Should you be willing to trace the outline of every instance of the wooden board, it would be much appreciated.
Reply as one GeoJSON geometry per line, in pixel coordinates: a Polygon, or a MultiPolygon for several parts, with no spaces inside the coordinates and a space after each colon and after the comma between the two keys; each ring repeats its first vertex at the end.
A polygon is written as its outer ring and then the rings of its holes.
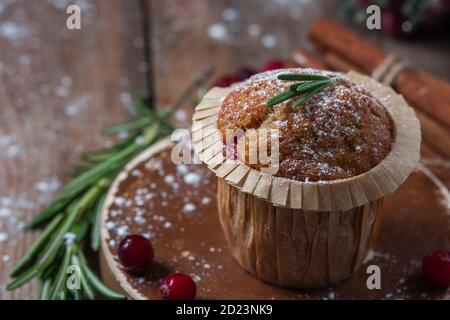
{"type": "MultiPolygon", "coordinates": [[[[309,24],[316,18],[323,15],[336,16],[336,5],[334,1],[304,1],[214,0],[100,0],[82,1],[82,31],[70,31],[65,28],[65,0],[35,1],[5,1],[0,10],[0,162],[0,278],[0,299],[18,299],[37,298],[38,284],[34,283],[11,293],[4,290],[10,268],[31,244],[37,234],[20,232],[20,226],[49,202],[69,178],[70,166],[77,162],[81,151],[104,145],[108,140],[97,134],[101,128],[129,117],[128,108],[132,97],[146,86],[144,50],[146,39],[142,26],[144,14],[152,26],[152,45],[154,53],[157,104],[161,106],[172,103],[196,72],[202,71],[208,65],[214,65],[217,74],[232,72],[243,65],[259,68],[270,58],[288,58],[292,49],[309,46],[306,36],[309,24]],[[220,36],[221,24],[232,35],[224,42],[220,36]],[[215,36],[211,38],[209,30],[216,23],[215,36]],[[141,4],[147,1],[148,12],[141,11],[141,4]],[[229,8],[236,8],[240,18],[232,18],[235,12],[229,8]]],[[[438,39],[423,39],[415,42],[399,41],[382,36],[380,32],[366,32],[367,37],[385,49],[405,54],[417,66],[450,80],[449,42],[438,39]]],[[[181,125],[188,125],[190,106],[185,106],[186,113],[179,117],[181,125]]]]}
{"type": "Polygon", "coordinates": [[[319,17],[326,16],[334,18],[387,52],[401,54],[416,66],[450,81],[450,64],[448,57],[450,50],[450,42],[440,38],[422,38],[411,41],[399,40],[385,35],[379,30],[370,31],[341,19],[337,14],[339,2],[323,0],[305,1],[266,1],[252,0],[240,1],[218,0],[213,1],[203,0],[194,1],[186,0],[153,1],[147,0],[152,18],[152,28],[157,96],[158,105],[170,105],[196,73],[200,72],[210,65],[214,66],[217,75],[233,73],[240,67],[248,66],[258,70],[270,59],[289,59],[293,50],[298,48],[313,49],[307,36],[310,24],[319,17]]]}
{"type": "Polygon", "coordinates": [[[58,1],[33,1],[19,2],[5,6],[0,17],[0,163],[0,239],[0,299],[32,299],[38,297],[39,284],[35,281],[13,292],[8,292],[3,288],[9,280],[8,274],[14,263],[32,243],[37,233],[23,232],[20,227],[49,202],[68,179],[71,166],[78,162],[81,151],[103,146],[109,141],[99,135],[100,129],[129,117],[130,99],[145,86],[145,77],[141,70],[143,59],[141,44],[143,40],[139,1],[97,0],[87,2],[82,8],[82,30],[68,30],[65,26],[66,15],[64,5],[58,5],[58,1]]]}
{"type": "MultiPolygon", "coordinates": [[[[421,275],[421,256],[437,248],[447,248],[450,244],[450,216],[449,199],[445,200],[427,168],[415,171],[395,193],[385,198],[379,237],[373,252],[354,276],[334,286],[315,290],[290,290],[270,285],[259,280],[242,269],[233,258],[228,247],[217,216],[216,197],[216,178],[204,164],[176,165],[171,160],[171,143],[163,140],[160,144],[150,147],[133,160],[120,174],[109,191],[102,214],[101,230],[102,240],[102,277],[110,286],[122,291],[134,299],[159,299],[159,286],[163,278],[170,272],[182,272],[190,274],[197,281],[198,299],[450,299],[450,291],[436,289],[427,285],[421,275]],[[117,249],[121,239],[128,233],[143,234],[151,239],[155,250],[155,260],[153,266],[145,276],[137,277],[123,271],[117,256],[117,249]],[[368,276],[366,270],[369,265],[379,266],[381,274],[381,290],[368,290],[366,283],[368,276]]],[[[433,168],[444,183],[448,183],[450,178],[448,162],[426,163],[429,168],[433,168]]]]}

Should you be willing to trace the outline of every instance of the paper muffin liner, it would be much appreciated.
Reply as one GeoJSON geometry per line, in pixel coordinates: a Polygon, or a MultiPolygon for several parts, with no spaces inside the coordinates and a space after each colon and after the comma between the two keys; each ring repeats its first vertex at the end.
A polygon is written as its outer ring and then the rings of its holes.
{"type": "Polygon", "coordinates": [[[264,280],[278,285],[300,288],[322,287],[336,282],[350,276],[362,264],[374,241],[379,219],[383,197],[397,189],[414,169],[420,158],[420,126],[413,109],[409,107],[403,97],[390,88],[381,84],[369,77],[351,71],[345,76],[355,83],[361,85],[385,106],[393,119],[395,137],[391,151],[378,165],[366,172],[350,178],[330,181],[304,182],[273,176],[252,168],[240,161],[226,159],[223,153],[223,139],[217,127],[217,113],[226,96],[233,88],[214,88],[209,91],[197,107],[193,116],[192,137],[195,152],[218,177],[218,206],[221,223],[233,255],[244,268],[264,280]]]}
{"type": "Polygon", "coordinates": [[[385,106],[393,119],[395,134],[395,139],[390,153],[378,165],[366,172],[350,178],[331,181],[303,182],[273,176],[252,168],[239,161],[231,161],[223,156],[223,141],[220,132],[217,127],[217,113],[225,97],[234,88],[214,88],[210,90],[196,108],[193,118],[192,135],[194,150],[202,161],[206,163],[215,174],[240,190],[273,203],[274,205],[311,211],[342,210],[358,207],[391,193],[399,187],[415,167],[420,157],[420,144],[421,138],[419,122],[412,108],[409,107],[403,97],[390,88],[381,84],[369,77],[351,71],[345,76],[355,83],[363,86],[385,106]]]}
{"type": "Polygon", "coordinates": [[[232,254],[242,267],[260,279],[278,286],[296,288],[322,288],[338,282],[351,276],[363,262],[373,246],[376,238],[380,220],[380,213],[383,199],[375,200],[360,207],[342,211],[329,211],[317,212],[273,206],[271,203],[240,191],[222,179],[218,180],[218,208],[221,225],[232,254]]]}

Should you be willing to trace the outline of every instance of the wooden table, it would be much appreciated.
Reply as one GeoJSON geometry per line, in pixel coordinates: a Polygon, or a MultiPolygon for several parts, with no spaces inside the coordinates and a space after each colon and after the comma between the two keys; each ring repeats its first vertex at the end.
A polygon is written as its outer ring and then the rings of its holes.
{"type": "MultiPolygon", "coordinates": [[[[55,196],[70,176],[70,167],[77,162],[81,151],[106,145],[109,140],[99,135],[101,128],[130,117],[132,100],[138,93],[154,84],[157,107],[169,105],[189,83],[193,76],[210,65],[215,67],[217,74],[232,72],[243,65],[259,68],[270,58],[288,58],[292,49],[309,46],[306,35],[310,22],[323,15],[335,16],[336,8],[332,1],[292,1],[277,5],[277,1],[137,0],[79,1],[82,14],[82,30],[68,30],[65,25],[67,0],[0,2],[0,5],[0,268],[0,299],[37,299],[39,284],[35,281],[13,292],[8,292],[3,288],[9,280],[8,273],[14,263],[32,243],[37,233],[26,233],[21,230],[23,224],[55,196]],[[153,55],[147,55],[146,46],[151,46],[153,55]],[[154,73],[148,73],[152,64],[154,73]]],[[[381,36],[379,32],[365,32],[369,38],[384,49],[406,55],[417,66],[450,80],[450,42],[437,39],[403,42],[381,36]]],[[[188,123],[189,115],[180,113],[178,119],[183,125],[188,123]]]]}

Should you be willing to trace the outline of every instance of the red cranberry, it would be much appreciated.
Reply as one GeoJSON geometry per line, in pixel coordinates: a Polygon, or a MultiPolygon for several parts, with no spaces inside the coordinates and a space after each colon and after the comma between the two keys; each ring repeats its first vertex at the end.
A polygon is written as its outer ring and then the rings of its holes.
{"type": "Polygon", "coordinates": [[[428,255],[424,256],[422,259],[422,271],[425,278],[430,284],[440,287],[445,288],[450,287],[450,251],[441,250],[437,250],[428,255]]]}
{"type": "Polygon", "coordinates": [[[384,32],[396,37],[400,37],[404,34],[403,32],[402,25],[405,21],[401,15],[392,10],[387,10],[383,12],[382,13],[381,19],[382,29],[384,32]]]}
{"type": "Polygon", "coordinates": [[[372,4],[373,1],[369,0],[357,0],[355,4],[356,8],[359,9],[364,9],[368,7],[368,6],[372,4]]]}
{"type": "Polygon", "coordinates": [[[148,271],[153,261],[154,253],[153,248],[151,243],[148,239],[143,236],[139,235],[128,235],[121,241],[118,249],[118,253],[119,259],[124,269],[128,272],[135,275],[141,275],[148,271]]]}
{"type": "Polygon", "coordinates": [[[238,81],[242,81],[247,79],[253,75],[257,73],[256,72],[254,69],[247,67],[242,67],[237,71],[236,75],[238,79],[238,81]]]}
{"type": "Polygon", "coordinates": [[[286,67],[286,65],[283,61],[279,60],[270,60],[263,68],[262,70],[264,71],[268,71],[272,70],[281,69],[286,67]]]}
{"type": "Polygon", "coordinates": [[[191,300],[195,299],[196,293],[196,285],[191,277],[183,273],[172,273],[165,278],[160,286],[160,290],[161,298],[165,300],[191,300]]]}
{"type": "Polygon", "coordinates": [[[213,86],[220,87],[227,87],[231,85],[236,82],[238,82],[240,81],[237,75],[231,74],[227,75],[225,75],[219,78],[214,82],[213,86]]]}
{"type": "Polygon", "coordinates": [[[450,0],[431,0],[428,5],[427,12],[432,18],[436,18],[449,17],[450,15],[450,0]]]}

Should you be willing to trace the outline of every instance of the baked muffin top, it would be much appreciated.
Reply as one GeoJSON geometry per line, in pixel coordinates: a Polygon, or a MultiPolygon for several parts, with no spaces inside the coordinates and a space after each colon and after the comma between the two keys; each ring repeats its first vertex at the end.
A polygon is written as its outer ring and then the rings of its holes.
{"type": "MultiPolygon", "coordinates": [[[[255,75],[239,85],[227,95],[221,106],[218,116],[218,127],[224,138],[227,129],[242,130],[246,133],[252,131],[262,129],[278,129],[279,143],[279,166],[276,176],[301,181],[328,181],[352,177],[367,171],[382,161],[391,150],[394,135],[392,119],[384,106],[365,89],[347,79],[343,74],[312,69],[295,68],[269,71],[255,75]],[[276,79],[278,74],[296,73],[319,74],[336,78],[336,82],[321,90],[296,109],[292,107],[298,97],[289,100],[280,104],[270,107],[265,104],[273,96],[287,89],[293,82],[276,79]]],[[[252,167],[260,170],[261,165],[246,163],[252,167]]]]}

